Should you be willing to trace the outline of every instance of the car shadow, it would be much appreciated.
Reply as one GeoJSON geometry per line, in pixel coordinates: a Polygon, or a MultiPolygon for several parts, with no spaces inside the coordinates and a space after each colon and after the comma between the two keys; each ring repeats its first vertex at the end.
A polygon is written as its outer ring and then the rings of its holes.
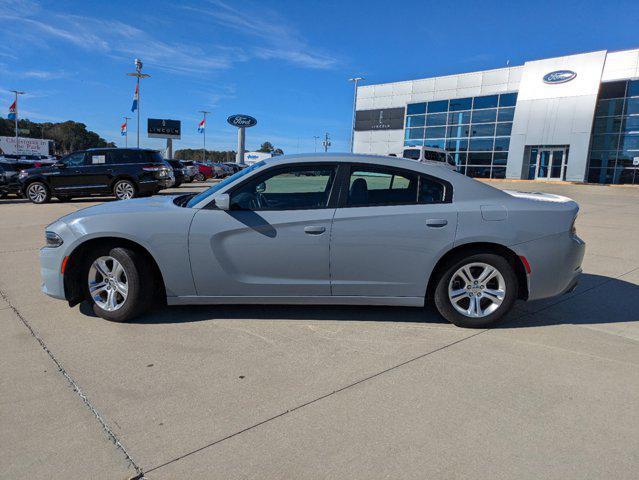
{"type": "MultiPolygon", "coordinates": [[[[572,293],[545,300],[528,302],[518,301],[514,308],[496,328],[522,328],[566,324],[596,324],[639,321],[639,310],[634,306],[639,295],[639,285],[614,278],[599,275],[583,274],[577,287],[572,293]]],[[[159,307],[130,323],[141,324],[170,324],[196,322],[220,319],[255,320],[289,320],[383,322],[447,324],[431,305],[424,308],[364,306],[271,305],[211,305],[207,306],[183,306],[159,307]]],[[[90,305],[86,302],[80,305],[80,311],[86,315],[95,316],[90,305]]]]}

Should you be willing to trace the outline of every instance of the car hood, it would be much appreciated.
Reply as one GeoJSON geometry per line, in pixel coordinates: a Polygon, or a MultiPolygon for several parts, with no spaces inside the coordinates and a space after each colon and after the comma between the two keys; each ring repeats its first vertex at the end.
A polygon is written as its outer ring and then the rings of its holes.
{"type": "Polygon", "coordinates": [[[67,223],[73,222],[74,220],[97,216],[121,216],[137,214],[154,213],[182,207],[175,205],[174,199],[181,195],[158,195],[153,197],[132,199],[128,200],[111,201],[79,210],[58,219],[67,223]]]}

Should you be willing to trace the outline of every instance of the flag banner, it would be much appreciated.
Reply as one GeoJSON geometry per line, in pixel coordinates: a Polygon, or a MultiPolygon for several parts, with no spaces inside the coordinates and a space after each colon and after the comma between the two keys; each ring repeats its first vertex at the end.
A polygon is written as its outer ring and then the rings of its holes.
{"type": "Polygon", "coordinates": [[[136,86],[133,98],[133,103],[131,109],[132,112],[134,112],[138,109],[139,97],[139,84],[136,84],[136,86]]]}
{"type": "Polygon", "coordinates": [[[206,127],[206,119],[204,118],[199,122],[198,127],[198,133],[203,133],[206,127]]]}
{"type": "Polygon", "coordinates": [[[9,108],[9,110],[8,119],[13,120],[15,120],[17,117],[17,100],[14,100],[14,101],[9,108]]]}
{"type": "Polygon", "coordinates": [[[124,122],[121,126],[121,134],[122,136],[126,136],[127,132],[127,122],[124,122]]]}

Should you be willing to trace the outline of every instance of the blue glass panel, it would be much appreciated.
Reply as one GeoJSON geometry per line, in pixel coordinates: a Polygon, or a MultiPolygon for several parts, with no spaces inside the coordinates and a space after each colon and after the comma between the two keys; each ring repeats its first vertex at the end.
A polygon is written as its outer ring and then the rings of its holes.
{"type": "Polygon", "coordinates": [[[474,138],[470,140],[469,150],[474,151],[493,151],[493,138],[474,138]]]}
{"type": "Polygon", "coordinates": [[[632,116],[630,117],[625,117],[623,120],[621,130],[624,132],[639,132],[639,116],[632,116]]]}
{"type": "Polygon", "coordinates": [[[474,101],[473,108],[476,109],[490,108],[497,107],[498,103],[498,95],[490,95],[487,96],[474,97],[474,101]]]}
{"type": "Polygon", "coordinates": [[[473,111],[472,116],[472,123],[478,123],[495,122],[497,110],[495,109],[488,110],[473,111]]]}
{"type": "Polygon", "coordinates": [[[513,108],[500,108],[498,112],[498,121],[502,122],[503,121],[512,121],[514,118],[514,113],[515,109],[513,108]]]}
{"type": "Polygon", "coordinates": [[[491,178],[500,179],[504,179],[506,175],[506,168],[502,167],[493,167],[492,171],[491,178]]]}
{"type": "Polygon", "coordinates": [[[429,139],[436,138],[444,138],[446,133],[446,127],[431,127],[425,129],[425,138],[429,139]]]}
{"type": "Polygon", "coordinates": [[[622,114],[623,106],[623,99],[613,99],[609,100],[598,100],[595,112],[595,116],[617,116],[622,114]]]}
{"type": "Polygon", "coordinates": [[[630,115],[639,114],[639,98],[629,98],[625,100],[627,101],[626,102],[624,114],[626,115],[630,115]]]}
{"type": "Polygon", "coordinates": [[[628,82],[627,97],[639,96],[639,80],[633,80],[628,82]]]}
{"type": "Polygon", "coordinates": [[[409,128],[411,129],[406,129],[405,138],[408,140],[422,139],[424,136],[424,128],[409,128]]]}
{"type": "Polygon", "coordinates": [[[592,150],[614,150],[618,148],[619,140],[619,135],[615,134],[607,134],[605,135],[593,135],[592,142],[592,150]]]}
{"type": "Polygon", "coordinates": [[[416,116],[412,116],[406,117],[406,127],[423,127],[425,124],[425,115],[418,115],[416,116]]]}
{"type": "Polygon", "coordinates": [[[495,126],[494,122],[489,124],[473,125],[471,129],[471,136],[476,137],[489,137],[487,136],[493,137],[495,134],[495,126]]]}
{"type": "Polygon", "coordinates": [[[430,114],[426,116],[426,125],[429,126],[435,126],[446,125],[447,118],[447,114],[445,113],[440,113],[436,114],[430,114]]]}
{"type": "Polygon", "coordinates": [[[482,167],[475,167],[467,166],[466,169],[466,175],[475,178],[490,178],[490,174],[491,168],[490,166],[482,167]]]}
{"type": "Polygon", "coordinates": [[[446,148],[447,150],[452,152],[459,151],[466,151],[468,146],[468,140],[466,139],[448,139],[446,142],[446,148]]]}
{"type": "Polygon", "coordinates": [[[406,140],[405,142],[405,146],[409,147],[422,146],[423,144],[423,140],[406,140]]]}
{"type": "Polygon", "coordinates": [[[517,97],[517,93],[509,93],[505,94],[501,94],[500,97],[499,105],[502,107],[507,106],[514,106],[516,105],[517,97]]]}
{"type": "Polygon", "coordinates": [[[512,123],[499,123],[498,125],[497,123],[495,135],[498,136],[508,136],[511,134],[512,128],[512,123]]]}
{"type": "Polygon", "coordinates": [[[508,152],[502,152],[494,152],[493,157],[493,165],[506,165],[507,163],[508,152]]]}
{"type": "Polygon", "coordinates": [[[470,125],[454,125],[448,127],[447,137],[451,138],[464,137],[469,137],[470,125]]]}
{"type": "Polygon", "coordinates": [[[420,114],[424,114],[426,111],[426,103],[418,103],[414,104],[408,104],[406,113],[407,115],[420,114]]]}
{"type": "Polygon", "coordinates": [[[448,100],[443,100],[439,101],[435,101],[429,102],[428,103],[427,109],[428,113],[435,113],[446,112],[448,109],[448,100]]]}
{"type": "Polygon", "coordinates": [[[630,135],[631,134],[621,135],[620,147],[619,145],[620,150],[627,151],[635,151],[635,156],[639,156],[639,135],[634,134],[630,135]]]}
{"type": "Polygon", "coordinates": [[[463,112],[456,112],[448,114],[448,124],[466,124],[470,123],[471,113],[470,111],[465,111],[463,112]]]}
{"type": "Polygon", "coordinates": [[[593,151],[590,156],[589,163],[589,167],[614,167],[617,155],[616,151],[593,151]]]}
{"type": "Polygon", "coordinates": [[[492,161],[492,152],[480,153],[474,152],[468,153],[468,165],[491,165],[492,161]]]}
{"type": "Polygon", "coordinates": [[[509,148],[510,138],[511,137],[496,137],[495,140],[494,150],[497,151],[505,151],[507,152],[509,148]]]}
{"type": "Polygon", "coordinates": [[[595,118],[593,126],[593,133],[617,133],[620,131],[622,122],[622,117],[598,117],[600,118],[595,118]]]}
{"type": "Polygon", "coordinates": [[[430,139],[424,141],[424,146],[425,146],[444,149],[445,144],[445,140],[441,139],[437,140],[430,139]]]}
{"type": "Polygon", "coordinates": [[[449,111],[470,110],[472,105],[472,97],[456,99],[451,99],[450,102],[449,111]]]}

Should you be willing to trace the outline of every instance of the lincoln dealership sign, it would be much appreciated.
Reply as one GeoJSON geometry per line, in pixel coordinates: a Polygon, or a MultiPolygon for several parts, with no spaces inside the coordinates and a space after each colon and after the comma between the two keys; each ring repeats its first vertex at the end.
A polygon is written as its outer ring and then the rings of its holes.
{"type": "Polygon", "coordinates": [[[245,128],[254,126],[257,124],[257,120],[249,115],[237,114],[227,117],[227,121],[229,124],[238,128],[245,128]]]}
{"type": "Polygon", "coordinates": [[[544,83],[551,84],[557,84],[564,83],[568,82],[572,80],[577,76],[576,72],[569,70],[557,70],[559,71],[554,71],[544,75],[543,79],[544,83]]]}
{"type": "Polygon", "coordinates": [[[148,118],[148,138],[181,139],[181,123],[179,120],[163,119],[156,119],[148,118]]]}
{"type": "Polygon", "coordinates": [[[356,112],[355,129],[357,131],[380,130],[386,130],[403,129],[404,125],[404,107],[398,108],[391,108],[368,110],[361,110],[356,112]]]}

